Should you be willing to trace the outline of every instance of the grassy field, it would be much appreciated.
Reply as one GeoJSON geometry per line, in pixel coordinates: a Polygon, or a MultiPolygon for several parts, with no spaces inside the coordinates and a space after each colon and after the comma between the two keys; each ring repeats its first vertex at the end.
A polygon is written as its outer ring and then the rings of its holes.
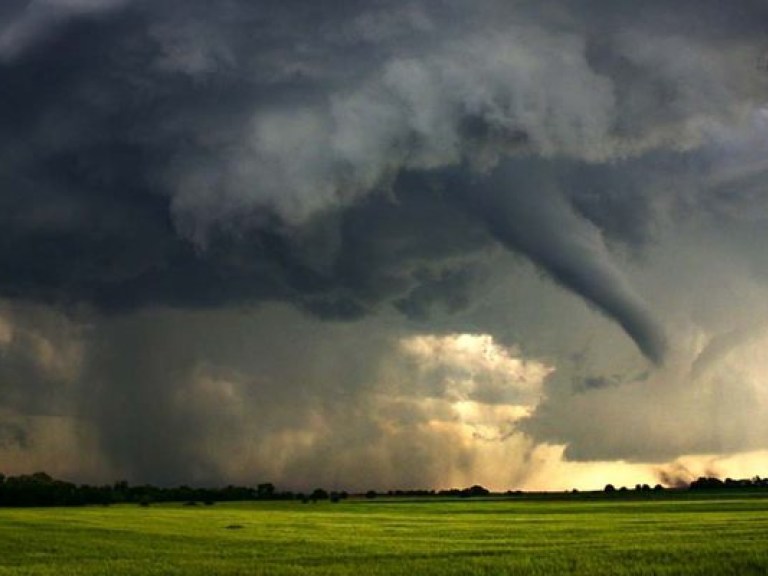
{"type": "Polygon", "coordinates": [[[641,500],[465,500],[447,501],[351,500],[339,503],[302,504],[298,502],[219,504],[213,507],[172,505],[37,509],[0,509],[0,574],[57,575],[287,574],[314,575],[589,574],[768,574],[768,498],[669,498],[641,500]]]}

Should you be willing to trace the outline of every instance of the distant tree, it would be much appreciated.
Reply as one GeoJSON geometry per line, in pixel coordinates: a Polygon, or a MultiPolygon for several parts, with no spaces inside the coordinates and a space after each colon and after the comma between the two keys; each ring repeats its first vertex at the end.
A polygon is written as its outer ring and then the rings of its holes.
{"type": "Polygon", "coordinates": [[[701,477],[696,480],[690,483],[689,489],[694,490],[707,489],[719,489],[724,487],[725,485],[723,481],[717,478],[709,477],[701,477]]]}
{"type": "Polygon", "coordinates": [[[257,497],[260,499],[270,499],[274,497],[275,491],[275,486],[271,483],[262,483],[257,485],[257,497]]]}
{"type": "Polygon", "coordinates": [[[45,472],[36,472],[30,476],[30,479],[35,482],[42,484],[49,484],[53,482],[53,478],[45,472]]]}
{"type": "Polygon", "coordinates": [[[310,498],[314,501],[321,500],[325,500],[329,498],[328,492],[321,488],[317,488],[311,493],[310,498]]]}
{"type": "Polygon", "coordinates": [[[369,499],[373,499],[377,497],[378,495],[376,491],[374,490],[370,490],[365,493],[365,497],[369,499]]]}
{"type": "Polygon", "coordinates": [[[490,491],[482,486],[478,485],[474,485],[467,489],[469,496],[485,496],[491,493],[490,491]]]}
{"type": "Polygon", "coordinates": [[[613,484],[607,484],[604,488],[604,492],[607,493],[613,493],[617,490],[616,489],[613,484]]]}

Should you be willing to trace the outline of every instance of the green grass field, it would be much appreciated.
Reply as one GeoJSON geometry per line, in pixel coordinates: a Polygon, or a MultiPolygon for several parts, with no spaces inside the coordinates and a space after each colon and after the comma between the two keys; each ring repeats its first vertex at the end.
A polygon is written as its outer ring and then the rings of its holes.
{"type": "Polygon", "coordinates": [[[768,574],[768,498],[668,498],[644,500],[595,499],[551,500],[464,500],[448,501],[350,500],[337,504],[288,502],[219,504],[212,507],[171,505],[36,509],[0,509],[0,574],[52,575],[269,574],[329,575],[574,574],[768,574]]]}

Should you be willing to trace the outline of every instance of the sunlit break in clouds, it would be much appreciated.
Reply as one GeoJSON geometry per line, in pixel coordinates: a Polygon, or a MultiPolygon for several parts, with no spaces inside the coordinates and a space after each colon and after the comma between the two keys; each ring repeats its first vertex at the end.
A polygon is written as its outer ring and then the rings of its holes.
{"type": "Polygon", "coordinates": [[[768,467],[768,225],[768,75],[765,64],[768,5],[755,1],[612,2],[595,0],[561,2],[430,0],[354,3],[256,0],[9,0],[0,11],[0,472],[46,472],[74,480],[209,484],[271,482],[283,489],[370,489],[445,488],[479,483],[496,490],[598,488],[607,483],[681,484],[698,474],[765,475],[768,467]]]}

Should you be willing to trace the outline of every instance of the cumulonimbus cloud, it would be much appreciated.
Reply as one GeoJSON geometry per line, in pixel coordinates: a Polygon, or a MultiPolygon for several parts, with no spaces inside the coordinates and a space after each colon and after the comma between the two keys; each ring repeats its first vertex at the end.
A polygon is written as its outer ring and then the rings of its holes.
{"type": "MultiPolygon", "coordinates": [[[[235,301],[287,300],[333,315],[357,316],[381,301],[403,302],[421,278],[440,276],[469,245],[475,251],[491,243],[483,228],[505,245],[525,254],[558,282],[616,321],[654,362],[664,356],[663,329],[622,272],[597,225],[569,210],[569,182],[554,182],[549,196],[510,180],[501,188],[496,175],[510,158],[597,166],[652,152],[693,150],[719,125],[735,122],[759,100],[765,79],[753,63],[763,51],[751,20],[729,9],[724,29],[698,25],[688,34],[676,33],[694,6],[686,3],[673,18],[664,3],[650,3],[641,10],[597,2],[569,3],[554,11],[542,11],[527,3],[491,2],[482,9],[467,2],[409,1],[385,7],[336,4],[321,10],[307,2],[151,2],[51,0],[9,6],[0,79],[4,87],[0,119],[5,127],[0,163],[6,247],[0,247],[0,262],[8,273],[0,292],[8,297],[71,303],[86,301],[108,309],[138,308],[154,302],[185,306],[214,306],[235,301]],[[387,270],[350,265],[363,246],[378,246],[386,240],[369,236],[384,227],[360,225],[389,194],[405,209],[419,205],[430,193],[435,213],[456,229],[437,258],[422,251],[414,227],[406,249],[381,256],[387,270]],[[453,194],[412,190],[407,175],[433,175],[438,187],[455,188],[456,173],[474,189],[494,192],[453,194]]],[[[708,4],[697,9],[698,22],[723,23],[722,15],[708,4]]],[[[427,238],[441,226],[437,221],[421,225],[427,238]]],[[[391,224],[386,234],[402,232],[402,226],[391,224]]]]}
{"type": "MultiPolygon", "coordinates": [[[[580,0],[569,2],[426,0],[368,3],[260,0],[8,1],[0,5],[0,270],[0,295],[8,305],[0,326],[0,381],[8,423],[0,437],[17,451],[54,437],[89,438],[80,454],[100,451],[110,474],[164,481],[252,479],[253,469],[286,481],[307,475],[333,483],[343,468],[362,486],[372,480],[414,485],[472,477],[474,444],[446,400],[424,401],[443,365],[411,391],[408,369],[386,344],[415,331],[442,341],[446,331],[484,333],[557,370],[529,390],[508,389],[509,363],[483,385],[447,391],[474,404],[466,418],[514,419],[477,441],[496,446],[520,479],[534,442],[554,442],[572,458],[660,459],[688,451],[717,451],[719,436],[699,414],[720,414],[726,450],[756,449],[765,438],[759,362],[748,372],[750,389],[730,393],[732,364],[715,375],[711,364],[698,381],[723,397],[691,399],[688,361],[681,375],[650,369],[600,315],[620,326],[652,362],[663,363],[675,326],[697,324],[698,307],[722,310],[693,333],[730,334],[738,289],[725,281],[745,269],[721,267],[698,246],[717,226],[754,270],[765,271],[762,187],[763,163],[739,122],[752,122],[763,107],[766,2],[702,0],[627,2],[580,0]],[[587,383],[576,381],[566,359],[591,345],[606,369],[589,372],[587,383]],[[523,432],[508,402],[541,400],[523,432]],[[743,148],[707,145],[729,131],[743,148]],[[509,254],[521,254],[545,274],[543,279],[509,254]],[[377,372],[383,366],[401,366],[387,383],[377,372]],[[658,265],[668,250],[678,250],[677,264],[658,265]],[[598,316],[547,280],[586,301],[598,316]],[[386,315],[391,304],[408,317],[386,315]],[[365,317],[357,324],[325,321],[365,317]],[[26,415],[39,422],[24,433],[26,415]]],[[[759,125],[752,139],[764,142],[765,126],[759,125]]]]}

